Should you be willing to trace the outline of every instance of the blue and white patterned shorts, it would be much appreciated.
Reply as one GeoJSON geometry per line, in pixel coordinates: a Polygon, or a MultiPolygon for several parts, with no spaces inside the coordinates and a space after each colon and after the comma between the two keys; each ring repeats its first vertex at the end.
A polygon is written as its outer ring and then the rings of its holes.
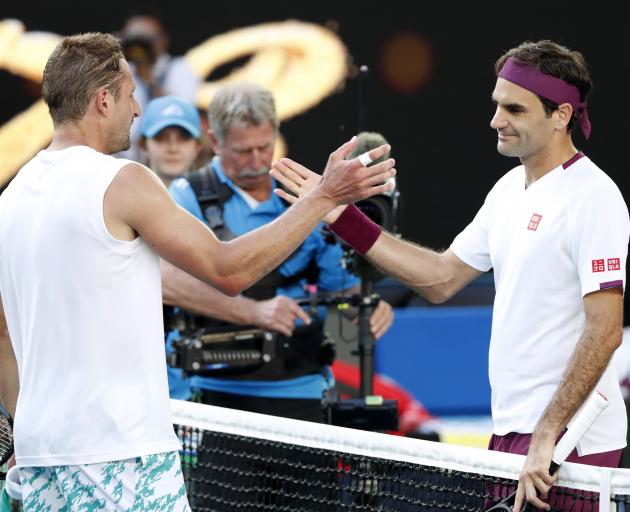
{"type": "Polygon", "coordinates": [[[190,512],[178,452],[168,452],[119,461],[80,465],[41,467],[27,467],[19,469],[24,511],[31,512],[120,511],[165,511],[190,512]]]}

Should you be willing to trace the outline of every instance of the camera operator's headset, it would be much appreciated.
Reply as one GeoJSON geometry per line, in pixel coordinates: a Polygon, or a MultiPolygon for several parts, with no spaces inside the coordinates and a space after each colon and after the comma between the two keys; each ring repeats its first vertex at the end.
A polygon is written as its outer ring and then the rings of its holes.
{"type": "MultiPolygon", "coordinates": [[[[272,333],[250,326],[237,326],[214,319],[186,313],[187,334],[173,344],[175,351],[168,359],[171,366],[180,367],[187,373],[210,376],[227,376],[231,379],[246,380],[274,380],[291,378],[321,372],[322,367],[331,363],[335,356],[334,344],[325,336],[322,319],[316,316],[310,324],[296,327],[292,337],[288,338],[278,333],[272,333]]],[[[224,222],[224,205],[234,193],[228,185],[220,181],[210,162],[202,168],[186,176],[195,194],[206,222],[220,240],[227,241],[237,237],[224,222]]],[[[314,260],[305,269],[290,277],[283,276],[277,268],[244,292],[244,296],[259,301],[274,298],[277,289],[297,283],[304,278],[309,283],[316,283],[319,275],[319,268],[314,260]]],[[[173,309],[167,306],[165,316],[174,314],[173,309]]]]}

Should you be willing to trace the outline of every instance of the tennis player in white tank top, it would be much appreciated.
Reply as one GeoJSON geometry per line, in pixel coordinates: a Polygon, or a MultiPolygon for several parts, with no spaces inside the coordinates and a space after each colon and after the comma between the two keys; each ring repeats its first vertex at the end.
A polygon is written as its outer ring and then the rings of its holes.
{"type": "MultiPolygon", "coordinates": [[[[117,39],[110,35],[93,33],[64,38],[50,57],[44,71],[43,92],[55,126],[52,144],[25,165],[0,197],[0,326],[6,322],[18,369],[20,390],[15,411],[15,455],[23,486],[24,510],[103,508],[109,510],[189,510],[169,404],[163,332],[159,256],[225,292],[235,296],[287,258],[329,211],[341,204],[386,191],[384,182],[395,173],[392,159],[368,170],[359,159],[344,160],[357,143],[351,140],[330,156],[323,185],[272,224],[227,243],[220,243],[207,227],[175,205],[159,179],[143,165],[109,156],[128,147],[130,125],[140,112],[133,95],[135,85],[117,39]],[[372,175],[374,185],[365,182],[372,175]]],[[[5,404],[15,403],[15,387],[0,383],[0,397],[5,404]]],[[[385,146],[370,152],[373,159],[390,150],[385,146]]]]}

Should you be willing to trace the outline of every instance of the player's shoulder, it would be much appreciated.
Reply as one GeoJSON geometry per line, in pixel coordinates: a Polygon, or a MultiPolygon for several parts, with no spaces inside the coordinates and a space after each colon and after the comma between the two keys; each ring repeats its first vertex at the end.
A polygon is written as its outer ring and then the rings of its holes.
{"type": "Polygon", "coordinates": [[[117,159],[117,163],[119,167],[118,178],[125,180],[142,180],[159,181],[159,179],[149,168],[142,164],[132,160],[121,159],[117,159]]]}
{"type": "Polygon", "coordinates": [[[573,164],[565,170],[567,183],[573,193],[579,197],[587,198],[616,199],[624,200],[618,187],[611,177],[607,174],[589,158],[585,156],[573,164]]]}
{"type": "Polygon", "coordinates": [[[606,173],[590,160],[584,157],[567,169],[566,179],[564,188],[568,196],[571,209],[578,218],[593,215],[609,215],[619,221],[624,218],[627,223],[629,218],[627,205],[617,185],[606,173]]]}
{"type": "Polygon", "coordinates": [[[110,194],[115,194],[133,200],[155,193],[160,193],[164,190],[164,186],[160,179],[146,166],[137,162],[130,160],[117,159],[117,169],[109,187],[110,194]]]}

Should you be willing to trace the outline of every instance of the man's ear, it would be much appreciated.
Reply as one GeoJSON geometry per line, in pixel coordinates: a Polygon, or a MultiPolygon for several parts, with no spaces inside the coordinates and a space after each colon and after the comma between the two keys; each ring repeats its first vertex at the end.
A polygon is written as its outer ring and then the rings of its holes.
{"type": "Polygon", "coordinates": [[[556,128],[560,130],[566,129],[566,128],[570,121],[572,117],[573,113],[573,108],[571,104],[567,103],[564,103],[559,105],[557,112],[556,110],[557,116],[556,128]]]}
{"type": "Polygon", "coordinates": [[[112,107],[114,102],[114,98],[108,89],[104,88],[97,91],[94,96],[94,102],[97,112],[106,115],[112,107]]]}

